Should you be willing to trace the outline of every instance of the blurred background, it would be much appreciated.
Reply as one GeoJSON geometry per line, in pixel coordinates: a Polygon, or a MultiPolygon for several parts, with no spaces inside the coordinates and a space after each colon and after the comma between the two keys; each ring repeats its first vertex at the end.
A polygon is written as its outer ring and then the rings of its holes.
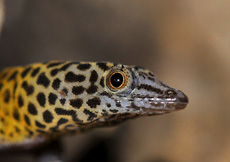
{"type": "MultiPolygon", "coordinates": [[[[103,128],[90,131],[80,135],[64,137],[60,143],[63,150],[63,160],[68,162],[77,161],[92,161],[98,159],[102,161],[121,162],[159,162],[210,161],[230,161],[230,61],[230,2],[226,0],[201,1],[197,0],[150,0],[99,0],[95,1],[83,0],[5,0],[5,18],[0,37],[0,68],[51,60],[100,61],[108,61],[139,65],[154,71],[161,80],[170,85],[181,90],[188,95],[190,102],[186,109],[174,113],[131,120],[112,128],[103,128]]],[[[5,157],[0,157],[0,161],[33,161],[35,157],[27,153],[25,156],[5,157]]]]}

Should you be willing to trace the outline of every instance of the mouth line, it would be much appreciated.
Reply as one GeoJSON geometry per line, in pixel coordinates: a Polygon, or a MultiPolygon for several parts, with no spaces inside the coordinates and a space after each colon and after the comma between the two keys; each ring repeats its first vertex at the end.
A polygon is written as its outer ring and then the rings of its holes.
{"type": "Polygon", "coordinates": [[[172,98],[157,97],[143,96],[139,96],[131,99],[129,101],[133,102],[133,107],[135,104],[135,107],[143,108],[151,110],[157,110],[168,111],[184,109],[187,106],[188,102],[188,100],[185,95],[185,98],[174,97],[172,98]]]}
{"type": "Polygon", "coordinates": [[[136,97],[129,99],[129,101],[133,101],[138,100],[136,101],[140,100],[138,101],[144,101],[150,103],[173,103],[184,104],[188,104],[188,102],[186,101],[181,101],[177,99],[179,98],[174,97],[176,98],[171,98],[155,97],[146,97],[142,96],[144,97],[136,97]]]}

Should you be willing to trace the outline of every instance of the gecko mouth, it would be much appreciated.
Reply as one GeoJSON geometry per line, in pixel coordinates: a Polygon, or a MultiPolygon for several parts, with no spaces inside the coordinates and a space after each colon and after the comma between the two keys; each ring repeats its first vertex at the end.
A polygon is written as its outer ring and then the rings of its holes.
{"type": "MultiPolygon", "coordinates": [[[[188,102],[188,97],[182,92],[178,90],[174,90],[173,93],[170,91],[165,91],[164,95],[152,97],[147,95],[132,95],[132,97],[131,98],[127,98],[123,97],[123,100],[126,100],[127,106],[122,108],[121,107],[117,114],[117,112],[116,112],[112,115],[106,115],[97,120],[99,124],[103,123],[107,123],[107,125],[111,124],[111,125],[128,119],[133,118],[140,116],[146,116],[159,115],[171,112],[176,110],[180,110],[185,108],[187,105],[189,101],[188,102]]],[[[118,103],[122,102],[117,100],[116,102],[118,103]]]]}
{"type": "Polygon", "coordinates": [[[159,114],[170,112],[172,111],[184,109],[187,105],[189,101],[188,102],[188,97],[182,92],[178,90],[176,90],[170,91],[172,90],[164,92],[164,95],[160,95],[155,97],[147,96],[136,96],[131,105],[132,108],[138,110],[142,110],[143,113],[161,113],[159,114]]]}

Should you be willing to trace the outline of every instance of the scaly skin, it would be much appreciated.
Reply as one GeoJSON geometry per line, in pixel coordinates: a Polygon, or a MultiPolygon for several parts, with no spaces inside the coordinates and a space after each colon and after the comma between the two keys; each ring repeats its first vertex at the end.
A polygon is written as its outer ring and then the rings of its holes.
{"type": "Polygon", "coordinates": [[[64,134],[80,132],[90,128],[112,125],[128,119],[140,116],[149,116],[162,114],[185,108],[188,102],[188,98],[181,91],[171,88],[160,81],[148,70],[135,66],[129,66],[107,62],[61,62],[53,61],[53,62],[33,64],[25,67],[16,67],[5,69],[0,72],[0,146],[23,146],[30,144],[38,143],[64,134]],[[112,76],[118,73],[122,75],[123,81],[120,87],[113,86],[114,82],[112,76]]]}

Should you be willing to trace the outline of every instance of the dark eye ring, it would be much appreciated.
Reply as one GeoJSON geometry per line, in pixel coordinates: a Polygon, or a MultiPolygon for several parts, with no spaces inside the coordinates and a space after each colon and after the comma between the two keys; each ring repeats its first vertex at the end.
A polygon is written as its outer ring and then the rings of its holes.
{"type": "Polygon", "coordinates": [[[115,71],[111,73],[110,73],[107,78],[107,86],[112,90],[119,90],[123,88],[127,85],[127,77],[125,73],[121,71],[115,71]]]}

